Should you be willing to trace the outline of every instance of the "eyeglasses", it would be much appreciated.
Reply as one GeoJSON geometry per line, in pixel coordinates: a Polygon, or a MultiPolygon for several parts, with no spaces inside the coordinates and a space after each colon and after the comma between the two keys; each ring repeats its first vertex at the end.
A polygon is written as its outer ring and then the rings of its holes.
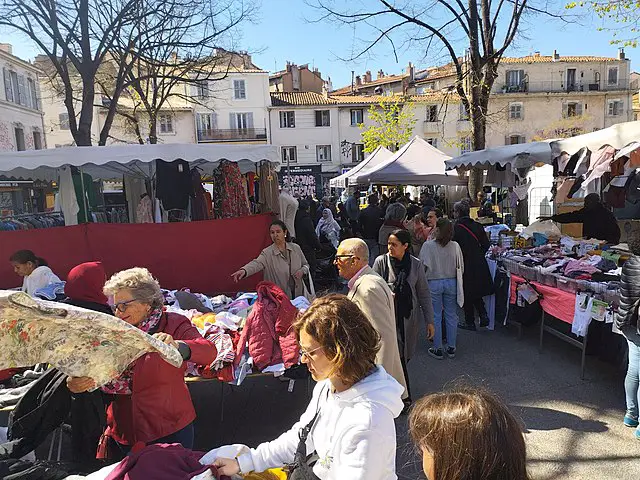
{"type": "Polygon", "coordinates": [[[131,303],[137,301],[136,299],[132,299],[127,301],[121,302],[115,304],[111,307],[113,312],[116,313],[116,312],[125,313],[131,303]]]}
{"type": "Polygon", "coordinates": [[[301,357],[305,357],[310,358],[312,357],[310,355],[316,351],[322,349],[323,347],[321,346],[309,351],[305,351],[300,345],[300,351],[301,357]]]}
{"type": "Polygon", "coordinates": [[[336,255],[334,258],[334,263],[336,263],[340,260],[338,259],[347,258],[354,258],[358,259],[359,258],[352,254],[345,254],[341,255],[336,255]]]}

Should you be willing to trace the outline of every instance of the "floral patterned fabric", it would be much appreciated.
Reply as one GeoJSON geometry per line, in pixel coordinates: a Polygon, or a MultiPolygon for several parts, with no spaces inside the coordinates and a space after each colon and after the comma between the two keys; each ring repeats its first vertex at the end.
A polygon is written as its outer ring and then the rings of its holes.
{"type": "Polygon", "coordinates": [[[212,174],[213,182],[213,208],[215,219],[232,218],[250,215],[248,196],[244,186],[244,182],[237,163],[222,160],[217,168],[213,170],[212,174]]]}
{"type": "Polygon", "coordinates": [[[164,360],[176,367],[181,367],[183,360],[179,352],[174,348],[165,344],[123,321],[109,315],[68,305],[33,299],[24,293],[0,290],[0,369],[23,367],[47,362],[69,376],[92,378],[99,387],[120,376],[129,365],[145,353],[159,353],[164,360]]]}

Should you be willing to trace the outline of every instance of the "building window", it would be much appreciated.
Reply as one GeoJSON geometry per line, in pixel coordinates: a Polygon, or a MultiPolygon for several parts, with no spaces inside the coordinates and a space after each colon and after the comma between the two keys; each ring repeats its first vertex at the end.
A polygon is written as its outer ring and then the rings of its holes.
{"type": "Polygon", "coordinates": [[[426,142],[435,148],[437,148],[437,138],[433,137],[429,138],[425,138],[426,142]]]}
{"type": "Polygon", "coordinates": [[[17,151],[23,151],[26,149],[25,146],[25,141],[24,132],[23,128],[19,127],[15,127],[14,129],[16,141],[16,147],[17,151]]]}
{"type": "Polygon", "coordinates": [[[33,133],[34,147],[35,150],[41,150],[42,148],[42,140],[41,133],[38,131],[34,131],[33,133]]]}
{"type": "Polygon", "coordinates": [[[509,135],[506,140],[505,144],[508,145],[513,145],[522,144],[526,143],[526,138],[522,135],[515,134],[513,135],[509,135]]]}
{"type": "Polygon", "coordinates": [[[196,90],[196,94],[198,98],[208,98],[209,96],[209,85],[207,80],[201,80],[197,82],[195,86],[196,90]]]}
{"type": "Polygon", "coordinates": [[[315,111],[316,123],[316,127],[329,127],[330,125],[330,111],[328,110],[324,110],[320,111],[315,111]]]}
{"type": "Polygon", "coordinates": [[[232,129],[246,130],[254,128],[253,119],[253,113],[249,112],[250,113],[230,113],[230,124],[232,129]]]}
{"type": "Polygon", "coordinates": [[[514,120],[521,120],[523,117],[523,104],[519,102],[514,102],[509,104],[509,119],[514,120]]]}
{"type": "Polygon", "coordinates": [[[234,99],[238,100],[242,100],[246,99],[246,89],[245,80],[235,80],[233,81],[234,91],[234,99]]]}
{"type": "Polygon", "coordinates": [[[623,102],[620,100],[609,100],[608,103],[608,116],[619,116],[623,114],[623,102]]]}
{"type": "Polygon", "coordinates": [[[316,148],[316,153],[317,161],[320,162],[331,162],[331,145],[317,145],[316,148]]]}
{"type": "Polygon", "coordinates": [[[173,117],[169,114],[158,115],[158,122],[160,126],[160,134],[169,134],[174,133],[173,117]]]}
{"type": "Polygon", "coordinates": [[[575,102],[570,102],[563,105],[563,117],[566,118],[578,116],[582,116],[582,104],[575,102]]]}
{"type": "Polygon", "coordinates": [[[217,129],[217,115],[214,113],[200,113],[196,115],[198,130],[201,132],[211,132],[217,129]]]}
{"type": "Polygon", "coordinates": [[[467,153],[472,151],[473,150],[471,137],[463,137],[461,141],[461,151],[460,149],[461,154],[467,153]]]}
{"type": "Polygon", "coordinates": [[[466,121],[470,120],[470,116],[469,113],[467,109],[463,103],[460,104],[459,115],[459,121],[466,121]]]}
{"type": "Polygon", "coordinates": [[[618,85],[618,67],[609,67],[608,72],[608,85],[618,85]]]}
{"type": "Polygon", "coordinates": [[[69,114],[67,113],[62,113],[60,114],[59,115],[59,129],[62,130],[68,130],[70,129],[69,118],[69,114]]]}
{"type": "Polygon", "coordinates": [[[297,146],[281,146],[282,158],[282,164],[297,163],[297,146]]]}
{"type": "Polygon", "coordinates": [[[429,122],[437,122],[438,120],[438,106],[436,105],[429,105],[427,106],[426,117],[426,121],[429,122]]]}
{"type": "Polygon", "coordinates": [[[280,112],[280,128],[295,128],[295,112],[293,111],[284,111],[280,112]]]}
{"type": "Polygon", "coordinates": [[[364,145],[362,144],[353,144],[351,148],[352,158],[352,162],[354,163],[358,163],[364,160],[364,145]]]}
{"type": "Polygon", "coordinates": [[[31,78],[27,78],[28,96],[30,103],[30,107],[34,109],[38,109],[38,103],[36,86],[35,81],[31,78]]]}
{"type": "Polygon", "coordinates": [[[364,113],[363,109],[351,109],[350,113],[351,115],[351,126],[357,126],[363,123],[364,123],[364,113]]]}
{"type": "Polygon", "coordinates": [[[506,90],[509,92],[520,92],[525,91],[525,75],[524,70],[506,70],[506,90]]]}

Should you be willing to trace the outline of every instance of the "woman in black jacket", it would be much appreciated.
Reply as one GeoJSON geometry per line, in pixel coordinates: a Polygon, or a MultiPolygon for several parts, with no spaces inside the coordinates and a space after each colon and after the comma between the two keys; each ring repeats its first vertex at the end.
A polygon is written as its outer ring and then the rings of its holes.
{"type": "Polygon", "coordinates": [[[315,227],[310,212],[310,202],[305,199],[300,199],[299,206],[295,218],[295,227],[296,237],[295,241],[300,247],[308,262],[312,280],[315,280],[317,265],[316,251],[321,249],[320,243],[315,231],[315,227]]]}
{"type": "Polygon", "coordinates": [[[639,415],[640,399],[640,322],[638,314],[638,309],[640,302],[640,231],[635,230],[629,237],[627,241],[633,256],[623,264],[620,286],[620,302],[616,319],[616,326],[623,334],[627,340],[629,349],[628,356],[629,363],[625,382],[626,404],[627,408],[623,424],[629,427],[636,428],[635,433],[636,438],[640,439],[639,415]]]}
{"type": "Polygon", "coordinates": [[[453,241],[457,242],[462,250],[465,265],[463,277],[465,323],[460,323],[459,328],[476,331],[475,312],[477,309],[480,319],[480,326],[485,327],[489,325],[489,319],[484,304],[483,297],[491,294],[493,290],[493,281],[485,255],[491,245],[483,227],[469,217],[470,209],[468,202],[461,201],[454,204],[454,214],[457,220],[454,229],[453,241]]]}

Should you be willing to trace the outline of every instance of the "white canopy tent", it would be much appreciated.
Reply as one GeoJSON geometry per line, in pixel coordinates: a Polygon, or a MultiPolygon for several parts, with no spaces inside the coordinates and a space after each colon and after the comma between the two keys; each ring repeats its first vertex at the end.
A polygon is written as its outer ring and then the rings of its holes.
{"type": "Polygon", "coordinates": [[[343,174],[330,180],[330,186],[336,188],[344,188],[348,187],[350,178],[355,175],[360,174],[364,174],[364,172],[369,171],[393,156],[393,153],[384,147],[383,146],[379,146],[366,158],[356,166],[354,168],[343,174]]]}
{"type": "Polygon", "coordinates": [[[552,164],[552,156],[550,144],[551,140],[543,141],[512,145],[508,145],[480,150],[466,153],[445,162],[447,170],[451,170],[460,167],[470,167],[499,165],[503,167],[508,164],[511,164],[512,169],[521,168],[527,168],[539,163],[552,164]]]}
{"type": "Polygon", "coordinates": [[[578,152],[581,148],[586,147],[592,152],[596,152],[605,145],[609,145],[616,149],[621,149],[631,143],[640,140],[640,121],[634,121],[632,122],[620,123],[604,129],[565,139],[555,140],[550,142],[553,160],[564,153],[572,155],[578,152]]]}
{"type": "Polygon", "coordinates": [[[456,175],[447,175],[445,171],[445,163],[450,157],[434,147],[417,135],[390,158],[373,169],[353,175],[349,180],[350,184],[412,185],[459,185],[465,183],[456,175]]]}
{"type": "Polygon", "coordinates": [[[152,162],[158,159],[166,161],[184,160],[211,171],[224,159],[238,164],[242,173],[252,172],[260,161],[268,161],[279,167],[278,147],[270,145],[180,144],[157,144],[155,145],[129,145],[102,147],[73,147],[0,153],[0,174],[10,177],[49,180],[56,180],[58,168],[67,165],[79,167],[95,178],[107,179],[120,177],[124,174],[133,175],[148,176],[153,170],[152,162]]]}

